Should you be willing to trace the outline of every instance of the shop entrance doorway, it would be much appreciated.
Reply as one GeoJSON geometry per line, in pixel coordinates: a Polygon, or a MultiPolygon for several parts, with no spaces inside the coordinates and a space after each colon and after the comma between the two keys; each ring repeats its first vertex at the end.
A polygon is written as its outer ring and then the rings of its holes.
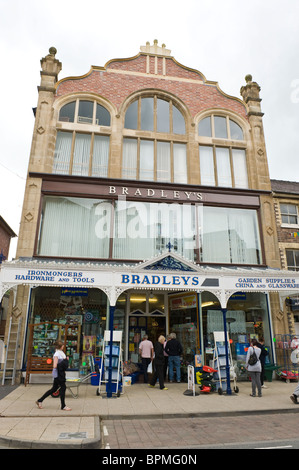
{"type": "Polygon", "coordinates": [[[157,316],[151,317],[134,315],[129,317],[129,336],[128,359],[135,363],[140,363],[141,359],[139,355],[139,345],[144,335],[148,335],[148,338],[154,345],[160,335],[165,335],[166,327],[166,318],[157,316]]]}
{"type": "Polygon", "coordinates": [[[144,335],[148,335],[148,339],[154,344],[160,335],[164,335],[166,338],[166,327],[167,329],[165,306],[167,298],[167,294],[165,293],[154,292],[148,291],[143,293],[133,291],[128,294],[128,360],[134,363],[140,363],[141,359],[139,355],[139,345],[144,335]]]}

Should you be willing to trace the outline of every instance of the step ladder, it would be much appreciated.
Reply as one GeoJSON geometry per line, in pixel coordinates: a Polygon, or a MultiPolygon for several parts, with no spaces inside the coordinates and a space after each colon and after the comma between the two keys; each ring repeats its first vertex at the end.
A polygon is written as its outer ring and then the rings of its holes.
{"type": "Polygon", "coordinates": [[[11,385],[15,384],[18,350],[20,346],[20,338],[22,319],[19,319],[18,323],[13,323],[11,316],[10,318],[9,327],[7,339],[7,343],[5,346],[5,358],[2,379],[2,385],[5,385],[5,380],[11,380],[11,385]]]}

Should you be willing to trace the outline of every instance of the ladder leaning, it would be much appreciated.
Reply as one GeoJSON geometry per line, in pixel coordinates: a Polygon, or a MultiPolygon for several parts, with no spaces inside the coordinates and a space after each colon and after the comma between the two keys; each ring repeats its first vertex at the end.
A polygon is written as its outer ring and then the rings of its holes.
{"type": "Polygon", "coordinates": [[[12,317],[10,317],[9,327],[7,339],[7,343],[5,346],[5,356],[3,372],[2,379],[2,385],[4,385],[6,379],[11,380],[11,384],[14,385],[15,381],[17,365],[17,361],[18,351],[20,344],[20,339],[21,327],[22,319],[20,318],[17,324],[17,330],[13,331],[15,325],[12,321],[12,317]],[[8,357],[12,351],[13,358],[8,357]],[[9,376],[7,376],[7,371],[11,372],[9,376]],[[9,367],[9,363],[13,362],[12,366],[9,367]]]}

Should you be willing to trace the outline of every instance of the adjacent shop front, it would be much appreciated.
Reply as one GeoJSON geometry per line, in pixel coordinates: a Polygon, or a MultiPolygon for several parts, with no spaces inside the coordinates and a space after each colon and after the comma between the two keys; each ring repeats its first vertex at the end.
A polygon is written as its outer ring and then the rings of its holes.
{"type": "Polygon", "coordinates": [[[100,356],[104,330],[111,328],[122,331],[124,360],[140,363],[138,351],[139,342],[145,333],[154,341],[162,334],[166,335],[174,330],[183,346],[182,368],[194,363],[194,356],[199,355],[204,364],[209,364],[213,349],[213,331],[228,331],[233,358],[239,367],[241,378],[247,348],[251,338],[263,336],[269,349],[271,361],[275,361],[269,294],[273,292],[297,293],[299,289],[299,274],[269,269],[203,268],[174,253],[167,252],[146,262],[132,266],[84,263],[63,263],[29,260],[18,260],[4,263],[1,272],[2,296],[9,289],[13,289],[20,285],[30,286],[31,290],[26,322],[27,326],[23,342],[23,369],[25,370],[28,357],[28,344],[33,341],[33,355],[51,358],[51,347],[59,335],[66,335],[66,347],[70,360],[70,367],[74,372],[80,369],[89,355],[100,356]]]}

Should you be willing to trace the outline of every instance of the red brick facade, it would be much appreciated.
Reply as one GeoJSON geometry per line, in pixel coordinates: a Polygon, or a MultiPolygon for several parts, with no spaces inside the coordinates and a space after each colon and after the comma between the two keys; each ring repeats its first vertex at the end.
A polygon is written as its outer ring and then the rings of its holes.
{"type": "Polygon", "coordinates": [[[140,54],[134,58],[110,61],[104,68],[97,68],[93,67],[87,75],[81,77],[64,79],[58,83],[56,96],[60,97],[75,92],[96,93],[109,100],[119,111],[123,102],[130,94],[147,89],[160,90],[175,95],[182,100],[189,109],[192,118],[205,109],[217,108],[229,110],[239,114],[245,118],[247,117],[245,105],[236,98],[227,96],[220,90],[215,82],[207,82],[201,73],[178,64],[173,58],[166,58],[158,57],[156,65],[157,74],[154,78],[155,68],[155,57],[149,57],[149,72],[147,77],[147,55],[140,54]],[[165,60],[165,67],[166,75],[163,75],[163,60],[165,60]]]}

